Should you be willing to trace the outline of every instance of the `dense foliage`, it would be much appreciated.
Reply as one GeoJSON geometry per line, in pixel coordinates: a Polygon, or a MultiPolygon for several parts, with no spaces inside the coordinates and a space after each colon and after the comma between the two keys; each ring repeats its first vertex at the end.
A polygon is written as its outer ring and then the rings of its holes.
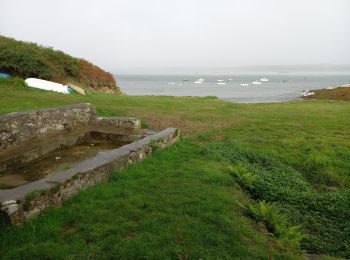
{"type": "Polygon", "coordinates": [[[55,82],[66,83],[70,81],[76,82],[93,88],[97,90],[102,90],[106,92],[119,92],[112,74],[104,71],[97,66],[90,63],[86,60],[75,58],[60,51],[55,50],[49,47],[40,46],[34,43],[29,43],[20,41],[2,36],[0,36],[0,71],[4,71],[9,73],[14,76],[25,78],[32,77],[55,81],[55,82]]]}
{"type": "Polygon", "coordinates": [[[229,171],[245,189],[249,192],[253,199],[274,203],[279,206],[280,210],[287,215],[291,223],[300,224],[305,236],[301,243],[303,248],[314,253],[326,253],[344,257],[350,257],[350,191],[348,190],[333,192],[316,192],[303,177],[299,172],[280,162],[270,157],[246,150],[232,142],[225,142],[227,143],[213,144],[204,149],[203,153],[210,158],[215,160],[227,162],[232,164],[229,171]]]}

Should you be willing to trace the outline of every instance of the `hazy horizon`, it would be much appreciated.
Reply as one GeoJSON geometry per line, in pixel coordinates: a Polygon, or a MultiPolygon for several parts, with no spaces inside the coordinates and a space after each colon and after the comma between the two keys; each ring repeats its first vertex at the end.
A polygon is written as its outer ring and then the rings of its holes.
{"type": "Polygon", "coordinates": [[[122,69],[118,69],[114,74],[118,75],[119,74],[138,74],[161,75],[161,74],[168,75],[172,75],[211,74],[220,74],[224,75],[235,74],[265,74],[302,73],[300,74],[307,73],[328,73],[343,74],[350,75],[350,64],[295,64],[291,65],[250,65],[242,66],[220,67],[209,67],[205,66],[189,67],[135,67],[122,69]]]}
{"type": "Polygon", "coordinates": [[[261,1],[257,0],[239,1],[220,0],[214,1],[185,0],[171,1],[152,0],[148,1],[134,0],[71,1],[17,0],[8,1],[0,0],[1,7],[4,11],[0,18],[0,34],[20,40],[34,42],[60,50],[77,57],[84,58],[113,73],[131,73],[139,71],[165,71],[177,68],[195,70],[205,69],[218,70],[230,68],[241,68],[263,66],[318,66],[331,67],[350,64],[350,15],[350,1],[346,0],[287,0],[283,1],[273,0],[261,1]]]}

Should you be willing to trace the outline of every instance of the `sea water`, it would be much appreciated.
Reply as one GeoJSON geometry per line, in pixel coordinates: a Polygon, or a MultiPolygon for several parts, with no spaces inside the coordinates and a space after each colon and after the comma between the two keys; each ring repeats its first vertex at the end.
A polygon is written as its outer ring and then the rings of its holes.
{"type": "Polygon", "coordinates": [[[288,101],[299,98],[302,92],[306,90],[319,89],[329,87],[333,87],[350,84],[350,72],[348,73],[311,73],[307,74],[303,73],[289,73],[263,74],[244,74],[218,75],[212,74],[174,75],[117,75],[117,82],[122,91],[129,95],[159,95],[182,96],[215,96],[227,100],[235,102],[253,103],[260,102],[277,102],[288,101]],[[254,81],[259,81],[263,77],[269,78],[269,82],[264,82],[260,85],[255,85],[251,83],[254,81]],[[205,81],[200,84],[193,83],[201,78],[205,81]],[[250,86],[241,86],[242,83],[248,83],[250,86]],[[227,84],[217,84],[224,81],[227,84]]]}

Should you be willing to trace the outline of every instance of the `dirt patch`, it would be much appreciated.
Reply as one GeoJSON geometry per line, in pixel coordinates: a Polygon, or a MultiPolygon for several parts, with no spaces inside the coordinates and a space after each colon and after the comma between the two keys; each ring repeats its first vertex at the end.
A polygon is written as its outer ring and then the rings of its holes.
{"type": "MultiPolygon", "coordinates": [[[[190,136],[195,136],[200,133],[206,132],[215,129],[219,129],[226,128],[232,126],[233,122],[230,120],[226,120],[218,118],[215,122],[211,121],[204,122],[200,121],[192,121],[188,119],[184,119],[181,114],[167,115],[161,115],[148,114],[144,115],[139,115],[137,116],[142,117],[149,127],[150,129],[157,130],[166,129],[164,128],[173,127],[180,128],[181,132],[183,136],[192,135],[190,136]]],[[[215,140],[221,140],[222,137],[216,133],[215,140]]]]}
{"type": "Polygon", "coordinates": [[[66,227],[62,230],[62,234],[65,235],[73,234],[73,233],[77,232],[77,228],[69,226],[70,227],[66,227]]]}
{"type": "Polygon", "coordinates": [[[206,124],[203,123],[186,120],[180,118],[180,115],[168,115],[164,116],[152,115],[145,115],[144,118],[150,129],[159,130],[161,130],[169,127],[173,127],[180,128],[183,135],[188,135],[189,133],[193,134],[193,132],[198,132],[195,130],[200,130],[205,129],[207,128],[206,124]]]}
{"type": "Polygon", "coordinates": [[[120,239],[125,240],[129,240],[136,236],[136,233],[132,232],[128,232],[128,233],[120,239]]]}

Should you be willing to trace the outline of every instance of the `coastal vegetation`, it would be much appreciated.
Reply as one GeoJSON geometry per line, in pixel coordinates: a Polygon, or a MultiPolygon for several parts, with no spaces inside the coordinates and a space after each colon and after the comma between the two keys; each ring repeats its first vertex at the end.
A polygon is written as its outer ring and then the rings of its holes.
{"type": "Polygon", "coordinates": [[[328,89],[313,90],[314,94],[306,97],[304,98],[311,99],[315,99],[330,100],[345,101],[349,102],[350,100],[350,86],[346,86],[348,87],[340,87],[328,89]]]}
{"type": "Polygon", "coordinates": [[[17,40],[0,35],[0,72],[7,72],[14,76],[24,78],[33,77],[52,81],[65,84],[68,82],[76,83],[85,88],[92,88],[98,91],[120,93],[112,74],[103,70],[97,66],[83,59],[76,58],[57,50],[51,48],[38,45],[34,43],[29,43],[17,40]]]}
{"type": "Polygon", "coordinates": [[[37,219],[32,220],[20,227],[2,227],[0,234],[0,255],[4,258],[128,258],[151,258],[276,259],[303,259],[304,252],[350,258],[350,160],[350,135],[350,103],[324,100],[303,100],[283,103],[237,104],[223,101],[214,97],[118,96],[92,91],[85,97],[77,94],[65,95],[28,88],[20,78],[0,79],[0,114],[86,102],[93,104],[97,109],[98,114],[105,116],[135,116],[141,118],[144,126],[157,130],[172,126],[179,127],[184,135],[182,141],[165,150],[160,150],[143,162],[116,173],[108,183],[98,185],[80,193],[59,208],[45,210],[37,219]]]}

